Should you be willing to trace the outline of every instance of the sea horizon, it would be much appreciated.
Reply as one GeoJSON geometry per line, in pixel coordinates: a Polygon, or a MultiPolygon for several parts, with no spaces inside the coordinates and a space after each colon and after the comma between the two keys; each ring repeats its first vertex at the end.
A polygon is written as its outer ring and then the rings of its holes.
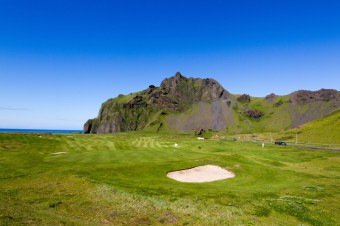
{"type": "Polygon", "coordinates": [[[81,133],[84,131],[80,130],[62,129],[27,129],[9,128],[0,128],[0,133],[81,133]]]}

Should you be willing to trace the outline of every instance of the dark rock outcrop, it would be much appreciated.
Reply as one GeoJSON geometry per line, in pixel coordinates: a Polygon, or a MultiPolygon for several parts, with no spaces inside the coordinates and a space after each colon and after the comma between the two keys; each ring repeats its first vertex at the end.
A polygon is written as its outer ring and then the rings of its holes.
{"type": "Polygon", "coordinates": [[[136,96],[132,99],[132,100],[125,104],[123,104],[123,108],[129,109],[132,108],[142,108],[147,107],[147,104],[143,97],[143,96],[138,95],[136,96]]]}
{"type": "Polygon", "coordinates": [[[273,101],[273,100],[278,96],[273,93],[270,94],[265,97],[265,100],[267,100],[267,102],[272,103],[273,101]]]}
{"type": "Polygon", "coordinates": [[[317,91],[313,91],[301,90],[296,92],[291,95],[289,102],[293,104],[303,104],[321,101],[328,101],[337,99],[338,95],[336,94],[338,93],[337,90],[331,89],[322,89],[317,91]]]}
{"type": "Polygon", "coordinates": [[[196,137],[197,136],[201,136],[205,131],[204,129],[200,128],[201,129],[197,129],[195,132],[196,137]]]}
{"type": "Polygon", "coordinates": [[[244,110],[243,113],[245,115],[254,119],[258,119],[261,118],[264,114],[261,112],[257,110],[247,109],[248,110],[244,110]]]}
{"type": "Polygon", "coordinates": [[[161,86],[162,91],[168,95],[172,99],[177,102],[192,103],[196,103],[200,101],[211,101],[217,98],[222,99],[229,99],[230,95],[216,80],[212,79],[189,78],[183,77],[178,71],[175,76],[166,79],[162,81],[161,86]]]}
{"type": "Polygon", "coordinates": [[[94,119],[90,119],[84,124],[83,128],[83,132],[86,134],[90,133],[92,128],[94,119]]]}
{"type": "Polygon", "coordinates": [[[249,103],[250,101],[250,95],[246,94],[245,94],[241,95],[241,96],[237,98],[237,101],[243,103],[249,103]]]}

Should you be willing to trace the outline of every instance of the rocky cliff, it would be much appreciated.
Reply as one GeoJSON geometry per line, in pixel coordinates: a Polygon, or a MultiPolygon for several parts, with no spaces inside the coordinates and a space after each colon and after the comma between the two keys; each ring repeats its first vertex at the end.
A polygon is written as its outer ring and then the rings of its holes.
{"type": "Polygon", "coordinates": [[[103,103],[101,107],[97,118],[88,120],[84,126],[84,133],[114,133],[127,131],[146,130],[156,131],[165,130],[174,130],[178,131],[199,129],[224,130],[228,133],[278,131],[294,127],[316,119],[340,107],[340,91],[324,89],[317,91],[298,91],[286,96],[269,95],[264,98],[255,98],[246,94],[240,95],[233,95],[228,92],[215,79],[186,78],[178,72],[174,76],[164,79],[158,88],[152,85],[145,90],[129,95],[120,95],[103,103]]]}
{"type": "Polygon", "coordinates": [[[102,105],[97,118],[89,120],[84,124],[84,133],[114,133],[118,132],[139,130],[143,129],[149,124],[155,123],[163,115],[183,112],[189,109],[194,104],[202,102],[211,102],[215,100],[227,100],[233,98],[216,80],[212,79],[186,78],[178,72],[175,76],[166,79],[161,83],[160,87],[151,86],[146,90],[126,96],[122,95],[114,99],[110,99],[102,105]]]}

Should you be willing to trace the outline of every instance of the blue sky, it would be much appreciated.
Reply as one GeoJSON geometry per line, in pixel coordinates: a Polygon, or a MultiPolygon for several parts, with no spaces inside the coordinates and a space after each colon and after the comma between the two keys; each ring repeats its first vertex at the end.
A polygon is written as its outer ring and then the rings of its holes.
{"type": "Polygon", "coordinates": [[[187,77],[215,78],[229,92],[237,94],[247,93],[253,96],[264,96],[272,92],[282,95],[301,89],[316,90],[323,88],[340,89],[340,1],[244,1],[222,1],[136,0],[86,1],[0,0],[0,128],[81,129],[85,121],[96,116],[102,103],[109,98],[145,89],[152,84],[158,86],[165,77],[170,77],[178,71],[187,77]]]}

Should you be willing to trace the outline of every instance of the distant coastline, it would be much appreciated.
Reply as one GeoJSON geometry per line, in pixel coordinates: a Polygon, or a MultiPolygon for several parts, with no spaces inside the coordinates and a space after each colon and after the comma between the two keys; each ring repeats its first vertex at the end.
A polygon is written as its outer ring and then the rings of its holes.
{"type": "Polygon", "coordinates": [[[46,129],[16,129],[0,128],[0,133],[68,133],[81,133],[84,131],[80,130],[64,130],[46,129]]]}

